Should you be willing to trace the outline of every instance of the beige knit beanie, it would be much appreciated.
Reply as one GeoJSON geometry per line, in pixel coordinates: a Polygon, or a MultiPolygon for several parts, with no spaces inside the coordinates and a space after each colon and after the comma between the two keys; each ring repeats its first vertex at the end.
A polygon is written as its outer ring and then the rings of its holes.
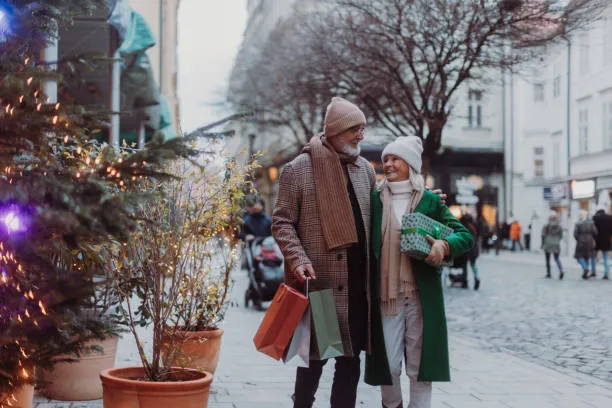
{"type": "Polygon", "coordinates": [[[366,119],[364,114],[356,105],[341,97],[333,97],[330,103],[327,107],[324,126],[324,134],[328,137],[336,136],[337,135],[356,125],[366,125],[366,119]]]}

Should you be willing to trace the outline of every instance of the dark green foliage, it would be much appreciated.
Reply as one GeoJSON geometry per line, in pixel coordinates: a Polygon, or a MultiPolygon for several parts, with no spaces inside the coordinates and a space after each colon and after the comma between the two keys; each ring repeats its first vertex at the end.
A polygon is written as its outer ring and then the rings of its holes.
{"type": "Polygon", "coordinates": [[[12,14],[11,35],[0,47],[0,408],[6,395],[22,383],[32,381],[34,367],[50,367],[60,354],[81,354],[85,340],[107,336],[117,330],[112,313],[117,299],[104,281],[111,263],[113,246],[128,239],[137,226],[136,208],[150,197],[135,188],[145,179],[170,177],[165,170],[166,163],[178,157],[191,158],[199,153],[192,146],[193,138],[180,138],[164,142],[156,137],[143,152],[120,151],[93,141],[97,133],[106,126],[106,117],[80,106],[47,104],[41,83],[54,74],[32,57],[57,30],[57,25],[69,24],[74,13],[90,12],[96,6],[105,6],[103,1],[48,0],[44,1],[8,1],[6,8],[12,14]],[[9,233],[2,220],[8,210],[18,212],[24,223],[23,231],[9,233]]]}

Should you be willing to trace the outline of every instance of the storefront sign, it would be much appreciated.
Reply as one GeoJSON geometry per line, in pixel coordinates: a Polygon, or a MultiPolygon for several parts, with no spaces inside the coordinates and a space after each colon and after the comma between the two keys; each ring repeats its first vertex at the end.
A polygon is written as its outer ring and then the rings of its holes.
{"type": "Polygon", "coordinates": [[[472,178],[468,179],[464,178],[456,181],[456,185],[458,192],[455,199],[458,204],[467,205],[475,205],[479,202],[479,198],[475,195],[474,196],[474,191],[481,187],[482,183],[481,181],[479,184],[479,180],[472,178]]]}
{"type": "Polygon", "coordinates": [[[571,184],[572,199],[577,200],[593,198],[595,195],[595,180],[583,180],[579,181],[573,180],[571,184]]]}
{"type": "Polygon", "coordinates": [[[543,188],[543,197],[545,201],[551,201],[555,202],[567,199],[567,184],[556,184],[551,186],[547,186],[543,188]]]}

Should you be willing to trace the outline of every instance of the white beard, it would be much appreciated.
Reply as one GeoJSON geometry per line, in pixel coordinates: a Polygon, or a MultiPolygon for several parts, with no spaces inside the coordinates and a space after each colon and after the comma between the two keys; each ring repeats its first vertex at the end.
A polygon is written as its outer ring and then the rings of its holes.
{"type": "Polygon", "coordinates": [[[357,147],[353,147],[348,144],[344,144],[346,145],[342,146],[341,151],[344,153],[355,157],[360,155],[360,146],[358,145],[357,147]]]}

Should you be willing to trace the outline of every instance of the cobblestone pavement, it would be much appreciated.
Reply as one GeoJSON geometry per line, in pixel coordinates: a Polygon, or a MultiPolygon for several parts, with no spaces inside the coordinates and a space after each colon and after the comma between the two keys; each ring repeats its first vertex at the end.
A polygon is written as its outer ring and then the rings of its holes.
{"type": "MultiPolygon", "coordinates": [[[[612,338],[612,317],[605,311],[612,287],[609,282],[581,280],[579,270],[572,260],[564,259],[567,269],[564,281],[543,279],[542,255],[501,253],[499,257],[485,255],[479,260],[482,282],[480,291],[448,288],[446,292],[447,312],[449,321],[452,374],[452,383],[435,383],[433,408],[516,408],[523,407],[546,408],[612,407],[612,359],[608,340],[612,338]]],[[[229,310],[224,327],[225,331],[220,362],[212,387],[209,408],[272,408],[289,407],[295,372],[295,368],[281,364],[255,351],[251,340],[263,316],[261,312],[243,308],[240,302],[247,282],[240,271],[231,298],[240,305],[229,310]]],[[[137,365],[137,356],[133,342],[127,336],[119,342],[118,366],[137,365]]],[[[35,408],[102,408],[102,401],[63,403],[36,398],[35,408]]],[[[379,389],[361,383],[359,387],[358,407],[380,407],[379,389]]],[[[328,407],[333,370],[330,363],[324,372],[315,408],[328,407]]]]}
{"type": "Polygon", "coordinates": [[[612,295],[612,282],[600,280],[603,268],[599,266],[599,278],[586,281],[581,279],[581,272],[574,259],[564,258],[563,263],[566,270],[564,280],[559,281],[555,264],[552,271],[553,279],[545,279],[544,255],[540,254],[502,252],[499,256],[485,254],[478,261],[482,284],[478,292],[456,288],[449,288],[446,294],[447,314],[451,332],[486,341],[493,349],[510,351],[516,355],[556,369],[581,372],[612,383],[612,313],[610,302],[612,295]]]}

